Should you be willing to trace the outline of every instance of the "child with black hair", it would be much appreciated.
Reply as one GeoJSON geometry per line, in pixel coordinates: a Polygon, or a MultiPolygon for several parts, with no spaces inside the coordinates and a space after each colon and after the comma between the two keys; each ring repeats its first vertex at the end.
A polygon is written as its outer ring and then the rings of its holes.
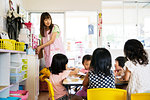
{"type": "Polygon", "coordinates": [[[83,82],[83,86],[86,87],[90,88],[88,89],[93,88],[115,88],[115,78],[114,74],[112,70],[110,70],[112,66],[111,54],[110,53],[107,49],[103,48],[96,48],[98,49],[94,50],[92,57],[91,64],[90,63],[91,70],[87,73],[83,82]]]}
{"type": "Polygon", "coordinates": [[[63,85],[63,81],[67,76],[77,74],[79,70],[80,69],[74,69],[73,71],[71,70],[67,70],[68,68],[67,69],[68,58],[63,54],[55,54],[53,57],[51,67],[51,72],[50,77],[49,79],[52,84],[54,91],[54,98],[58,100],[68,100],[68,93],[66,89],[63,85]]]}
{"type": "Polygon", "coordinates": [[[125,72],[125,76],[123,78],[124,81],[129,81],[127,88],[128,96],[129,98],[127,99],[130,99],[130,95],[133,93],[143,93],[150,90],[150,68],[148,56],[147,52],[145,51],[143,46],[141,42],[135,39],[131,39],[127,41],[126,42],[124,46],[124,51],[125,57],[126,57],[128,61],[125,64],[126,71],[125,72]]]}
{"type": "Polygon", "coordinates": [[[111,54],[110,53],[107,49],[103,48],[97,48],[93,53],[90,66],[90,71],[87,73],[83,82],[83,89],[81,89],[85,91],[83,95],[83,92],[79,91],[79,93],[77,93],[78,96],[85,97],[87,94],[87,88],[115,88],[115,78],[114,74],[112,70],[110,70],[112,66],[111,58],[111,54]],[[85,88],[86,90],[84,90],[85,88]]]}
{"type": "MultiPolygon", "coordinates": [[[[85,74],[88,73],[90,69],[90,65],[92,57],[93,56],[86,54],[88,55],[83,56],[82,63],[84,67],[84,69],[82,69],[79,71],[85,74]]],[[[87,96],[87,87],[84,87],[75,94],[83,98],[87,96]]]]}
{"type": "Polygon", "coordinates": [[[87,54],[88,55],[83,56],[82,63],[84,67],[84,68],[79,71],[85,74],[89,71],[90,67],[90,63],[91,63],[92,56],[87,54]]]}
{"type": "Polygon", "coordinates": [[[126,61],[128,60],[126,58],[122,56],[118,56],[115,60],[115,76],[123,76],[124,74],[124,69],[123,69],[126,61]]]}

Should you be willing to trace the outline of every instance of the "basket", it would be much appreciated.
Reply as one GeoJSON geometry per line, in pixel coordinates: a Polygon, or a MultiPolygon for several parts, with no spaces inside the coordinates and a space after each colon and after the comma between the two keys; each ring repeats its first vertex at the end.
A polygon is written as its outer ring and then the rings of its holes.
{"type": "Polygon", "coordinates": [[[14,40],[10,40],[12,46],[11,50],[15,50],[15,45],[16,41],[14,40]]]}
{"type": "Polygon", "coordinates": [[[0,39],[0,49],[4,49],[11,50],[11,43],[9,39],[0,39]]]}
{"type": "Polygon", "coordinates": [[[16,91],[10,91],[10,96],[14,97],[18,97],[22,99],[20,100],[27,100],[29,93],[28,91],[24,90],[18,90],[16,91]],[[17,94],[18,94],[18,95],[17,96],[17,94]]]}
{"type": "Polygon", "coordinates": [[[25,43],[21,42],[16,42],[15,45],[15,50],[21,51],[25,51],[24,50],[25,43]]]}
{"type": "Polygon", "coordinates": [[[0,39],[0,49],[14,50],[15,50],[15,43],[16,41],[15,40],[5,39],[0,39]]]}

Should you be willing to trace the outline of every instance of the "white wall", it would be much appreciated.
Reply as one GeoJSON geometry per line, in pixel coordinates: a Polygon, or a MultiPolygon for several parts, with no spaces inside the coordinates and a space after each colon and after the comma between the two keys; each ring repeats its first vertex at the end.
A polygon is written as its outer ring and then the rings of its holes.
{"type": "MultiPolygon", "coordinates": [[[[0,31],[6,31],[6,18],[7,12],[9,9],[9,0],[0,0],[0,31]]],[[[23,7],[23,5],[22,0],[12,0],[13,4],[13,8],[14,8],[16,12],[17,6],[18,5],[20,5],[18,6],[23,7]]]]}
{"type": "Polygon", "coordinates": [[[101,10],[101,0],[23,0],[23,4],[26,9],[26,10],[31,11],[44,12],[42,11],[56,12],[71,11],[96,11],[101,10]]]}

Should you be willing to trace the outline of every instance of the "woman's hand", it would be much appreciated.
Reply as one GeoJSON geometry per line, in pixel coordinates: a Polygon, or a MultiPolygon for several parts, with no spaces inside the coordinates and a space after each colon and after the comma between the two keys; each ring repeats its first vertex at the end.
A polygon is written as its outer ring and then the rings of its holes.
{"type": "Polygon", "coordinates": [[[41,49],[41,46],[40,46],[36,48],[36,54],[40,54],[39,53],[41,49]]]}

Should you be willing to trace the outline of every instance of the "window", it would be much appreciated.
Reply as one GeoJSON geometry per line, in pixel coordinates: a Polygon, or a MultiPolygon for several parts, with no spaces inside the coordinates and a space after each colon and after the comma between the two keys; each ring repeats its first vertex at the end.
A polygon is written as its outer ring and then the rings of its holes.
{"type": "Polygon", "coordinates": [[[92,54],[93,51],[96,47],[97,49],[97,12],[84,11],[80,11],[80,12],[75,11],[73,12],[66,12],[66,38],[65,36],[66,44],[66,49],[67,53],[70,53],[67,55],[71,55],[75,57],[78,56],[82,57],[85,54],[92,54]],[[91,31],[92,29],[92,33],[91,31]]]}
{"type": "Polygon", "coordinates": [[[147,26],[150,26],[150,12],[150,8],[149,2],[145,2],[144,0],[137,2],[139,1],[131,0],[129,1],[125,0],[121,1],[123,0],[117,1],[119,0],[113,1],[109,0],[111,1],[103,1],[102,4],[103,23],[103,27],[102,32],[103,36],[102,38],[103,40],[102,45],[105,47],[107,47],[109,43],[110,44],[110,48],[113,49],[123,49],[124,44],[127,40],[132,38],[140,40],[145,46],[146,47],[150,47],[150,43],[149,45],[150,40],[150,36],[147,35],[150,34],[150,31],[147,26]]]}
{"type": "MultiPolygon", "coordinates": [[[[83,55],[88,54],[92,54],[93,50],[96,48],[97,48],[97,27],[97,15],[98,15],[96,11],[68,11],[64,13],[50,13],[52,17],[53,23],[59,25],[61,31],[64,44],[67,57],[70,59],[71,59],[71,64],[67,64],[73,66],[77,64],[79,62],[81,65],[81,60],[83,55]]],[[[40,33],[40,19],[41,13],[31,13],[31,23],[33,23],[33,27],[34,29],[33,33],[37,35],[41,34],[40,33]]]]}

